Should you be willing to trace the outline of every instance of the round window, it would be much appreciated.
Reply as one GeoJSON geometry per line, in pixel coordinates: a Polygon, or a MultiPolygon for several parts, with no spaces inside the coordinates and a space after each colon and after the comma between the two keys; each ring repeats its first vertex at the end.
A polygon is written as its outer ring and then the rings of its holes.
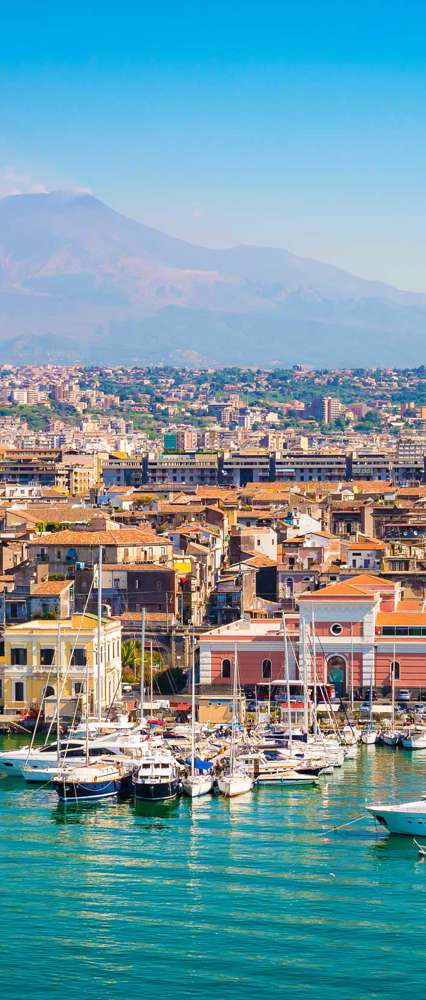
{"type": "Polygon", "coordinates": [[[335,636],[337,636],[341,634],[343,630],[343,626],[339,623],[335,623],[331,625],[330,630],[331,634],[335,636]]]}

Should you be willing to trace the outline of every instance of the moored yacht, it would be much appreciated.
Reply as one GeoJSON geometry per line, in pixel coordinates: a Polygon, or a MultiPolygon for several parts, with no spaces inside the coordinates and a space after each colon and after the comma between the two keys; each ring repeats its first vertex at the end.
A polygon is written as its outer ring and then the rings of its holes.
{"type": "Polygon", "coordinates": [[[196,773],[192,775],[189,775],[182,780],[182,788],[184,793],[191,798],[195,798],[207,794],[212,791],[213,783],[213,778],[211,774],[207,773],[196,773]]]}
{"type": "Polygon", "coordinates": [[[381,738],[384,745],[392,747],[396,747],[399,743],[400,739],[400,733],[393,731],[383,731],[381,738]]]}
{"type": "Polygon", "coordinates": [[[57,771],[53,783],[60,801],[69,803],[97,801],[118,796],[124,789],[130,785],[131,763],[101,760],[94,763],[83,764],[77,767],[65,767],[57,771]]]}
{"type": "Polygon", "coordinates": [[[234,768],[231,772],[225,773],[218,778],[218,783],[219,791],[226,797],[233,797],[242,794],[251,790],[253,786],[253,782],[252,778],[241,770],[234,768]]]}
{"type": "Polygon", "coordinates": [[[402,735],[401,740],[402,745],[405,749],[414,750],[421,750],[426,749],[426,728],[416,729],[407,731],[406,733],[402,735]]]}
{"type": "Polygon", "coordinates": [[[179,790],[179,775],[177,765],[171,754],[166,751],[160,751],[151,754],[147,753],[133,773],[132,783],[135,800],[144,801],[157,801],[175,799],[179,790]]]}
{"type": "Polygon", "coordinates": [[[182,788],[184,793],[191,798],[197,798],[209,793],[212,789],[213,785],[213,778],[211,772],[212,768],[211,763],[196,759],[195,737],[196,725],[195,715],[196,711],[195,688],[195,652],[194,637],[192,634],[192,688],[191,711],[191,755],[190,762],[191,768],[190,773],[185,776],[182,782],[182,788]]]}
{"type": "Polygon", "coordinates": [[[366,805],[366,809],[376,820],[381,825],[390,833],[405,835],[426,835],[426,797],[411,802],[388,804],[376,804],[366,805]]]}
{"type": "Polygon", "coordinates": [[[369,746],[374,746],[377,738],[377,733],[373,726],[368,726],[362,733],[361,737],[361,741],[364,745],[369,746]]]}
{"type": "Polygon", "coordinates": [[[232,725],[229,762],[229,768],[220,775],[218,779],[218,787],[220,792],[226,797],[233,797],[251,790],[253,786],[253,779],[238,762],[236,758],[236,737],[238,725],[237,709],[238,667],[237,652],[237,648],[235,644],[234,653],[233,684],[232,715],[232,725]]]}

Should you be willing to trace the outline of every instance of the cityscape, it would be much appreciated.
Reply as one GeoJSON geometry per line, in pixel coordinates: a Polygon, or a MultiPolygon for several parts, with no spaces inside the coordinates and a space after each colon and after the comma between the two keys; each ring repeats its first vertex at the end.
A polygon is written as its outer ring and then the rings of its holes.
{"type": "Polygon", "coordinates": [[[420,4],[276,0],[163,4],[23,0],[3,5],[0,38],[0,795],[1,975],[4,1000],[113,1000],[132,1000],[148,993],[175,1000],[391,1000],[424,995],[426,812],[426,544],[425,7],[420,4]]]}

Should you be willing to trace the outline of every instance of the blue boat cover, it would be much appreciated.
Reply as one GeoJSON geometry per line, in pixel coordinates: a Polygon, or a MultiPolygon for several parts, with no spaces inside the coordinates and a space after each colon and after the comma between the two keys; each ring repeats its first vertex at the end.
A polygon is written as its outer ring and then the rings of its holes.
{"type": "MultiPolygon", "coordinates": [[[[212,762],[208,761],[204,761],[197,757],[195,757],[194,763],[196,771],[202,773],[207,772],[212,770],[213,766],[212,762]]],[[[191,765],[191,755],[186,760],[186,764],[191,765]]]]}

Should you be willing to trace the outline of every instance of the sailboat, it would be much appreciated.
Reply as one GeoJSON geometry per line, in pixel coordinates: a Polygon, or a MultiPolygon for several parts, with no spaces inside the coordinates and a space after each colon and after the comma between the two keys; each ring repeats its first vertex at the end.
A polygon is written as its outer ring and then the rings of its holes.
{"type": "MultiPolygon", "coordinates": [[[[133,761],[101,759],[95,762],[90,761],[89,744],[89,663],[87,657],[85,679],[85,715],[86,719],[85,738],[85,762],[76,766],[65,765],[58,767],[53,783],[61,802],[86,802],[115,797],[121,792],[130,791],[131,783],[131,775],[134,765],[133,761]]],[[[102,661],[101,648],[102,603],[101,598],[102,574],[102,546],[99,550],[98,577],[98,644],[97,685],[98,719],[102,719],[101,665],[102,661]]]]}
{"type": "Polygon", "coordinates": [[[372,718],[373,683],[373,673],[371,669],[370,682],[369,705],[369,721],[368,725],[361,735],[361,740],[364,745],[371,746],[375,745],[377,734],[376,730],[373,725],[372,718]]]}
{"type": "Polygon", "coordinates": [[[207,794],[212,790],[213,782],[213,776],[209,773],[196,773],[195,762],[195,650],[194,635],[192,635],[192,686],[191,717],[191,771],[189,775],[183,779],[182,784],[183,791],[188,797],[195,798],[207,794]]]}
{"type": "MultiPolygon", "coordinates": [[[[282,618],[283,626],[284,648],[284,664],[287,705],[288,745],[288,751],[291,759],[293,755],[293,732],[292,719],[291,696],[287,633],[285,614],[283,613],[282,618]]],[[[302,773],[295,767],[286,771],[281,777],[279,783],[286,786],[293,787],[297,785],[311,785],[317,783],[317,774],[307,773],[302,773]]]]}
{"type": "Polygon", "coordinates": [[[233,797],[251,790],[253,783],[252,777],[245,772],[236,759],[235,747],[236,739],[237,717],[238,666],[237,657],[237,648],[235,645],[234,660],[233,683],[232,714],[232,725],[229,766],[229,770],[225,772],[219,777],[218,782],[219,791],[226,797],[233,797]]]}
{"type": "Polygon", "coordinates": [[[387,731],[385,730],[382,735],[383,743],[388,746],[394,747],[398,745],[400,737],[399,733],[395,731],[395,645],[394,643],[393,654],[393,661],[391,667],[391,692],[392,706],[391,729],[387,731]]]}

